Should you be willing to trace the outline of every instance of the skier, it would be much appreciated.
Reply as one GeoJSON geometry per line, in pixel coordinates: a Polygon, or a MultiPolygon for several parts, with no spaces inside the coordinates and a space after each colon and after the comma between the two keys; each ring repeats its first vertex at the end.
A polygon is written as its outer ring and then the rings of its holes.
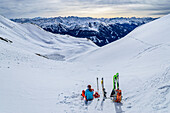
{"type": "Polygon", "coordinates": [[[91,88],[91,85],[88,85],[86,91],[83,90],[82,92],[82,96],[85,97],[85,103],[87,106],[88,102],[89,100],[91,102],[93,99],[94,94],[93,96],[94,92],[94,89],[91,88]]]}

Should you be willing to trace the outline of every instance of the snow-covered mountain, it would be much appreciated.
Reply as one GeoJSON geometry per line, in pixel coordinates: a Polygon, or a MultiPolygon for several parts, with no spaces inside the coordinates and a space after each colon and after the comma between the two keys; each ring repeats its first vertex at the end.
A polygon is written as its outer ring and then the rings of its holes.
{"type": "Polygon", "coordinates": [[[20,48],[24,48],[24,50],[31,51],[29,52],[35,53],[38,55],[44,56],[44,57],[56,60],[64,60],[71,57],[76,55],[77,54],[81,54],[90,50],[93,49],[97,48],[97,46],[90,41],[86,39],[77,39],[67,35],[55,35],[51,33],[45,31],[37,26],[30,24],[23,24],[15,23],[11,21],[4,18],[5,17],[0,16],[0,32],[1,42],[3,38],[11,41],[11,46],[14,46],[20,48]]]}
{"type": "Polygon", "coordinates": [[[66,34],[71,36],[83,38],[87,38],[93,41],[96,45],[101,46],[105,45],[121,38],[128,34],[130,32],[137,27],[143,24],[147,23],[156,19],[157,18],[134,18],[136,17],[128,18],[101,18],[81,17],[76,17],[73,16],[69,17],[65,17],[45,18],[36,18],[30,19],[26,18],[16,19],[10,19],[13,21],[20,23],[30,23],[35,24],[39,26],[45,30],[53,33],[62,34],[66,34]]]}
{"type": "MultiPolygon", "coordinates": [[[[0,82],[0,112],[5,113],[56,113],[60,112],[77,113],[83,112],[88,113],[100,112],[107,113],[113,112],[120,113],[124,112],[129,113],[168,113],[170,110],[170,63],[170,32],[168,31],[170,28],[170,15],[168,15],[149,23],[140,26],[125,37],[119,40],[100,48],[92,47],[90,45],[90,52],[79,54],[75,54],[71,57],[67,57],[66,61],[59,62],[54,60],[50,60],[36,55],[33,53],[37,52],[42,54],[48,52],[48,50],[41,48],[36,44],[39,42],[43,42],[40,44],[45,45],[43,41],[39,41],[34,45],[31,41],[25,40],[25,36],[19,38],[20,30],[24,30],[26,26],[34,26],[24,24],[22,25],[14,23],[2,17],[0,23],[0,32],[4,34],[0,36],[0,82]],[[112,84],[112,77],[118,71],[120,75],[120,88],[122,91],[123,97],[122,104],[113,103],[109,98],[103,101],[102,97],[101,84],[99,92],[101,96],[100,100],[94,100],[89,106],[85,106],[80,94],[82,90],[90,83],[96,92],[96,77],[99,77],[99,81],[104,76],[104,83],[108,97],[109,96],[113,87],[112,84]],[[9,25],[15,25],[20,26],[14,28],[15,32],[11,31],[7,31],[13,28],[9,25]],[[24,46],[18,42],[24,42],[25,47],[24,46]],[[22,27],[22,29],[16,29],[22,27]]],[[[68,43],[62,43],[60,47],[64,51],[68,43]]],[[[36,37],[32,36],[31,40],[39,36],[40,31],[36,32],[36,37]]],[[[34,33],[35,29],[29,29],[30,34],[34,33]]],[[[49,51],[51,50],[50,45],[46,45],[45,48],[50,48],[49,51]]],[[[57,36],[52,34],[51,34],[53,36],[57,36]]],[[[64,42],[63,38],[62,42],[64,42]]]]}
{"type": "MultiPolygon", "coordinates": [[[[170,56],[170,31],[169,33],[170,25],[170,14],[159,19],[139,27],[122,39],[110,44],[92,52],[88,53],[83,56],[73,59],[74,60],[83,62],[89,64],[89,63],[97,65],[102,67],[102,75],[107,78],[111,79],[110,76],[112,72],[117,73],[115,72],[120,72],[120,82],[124,97],[124,107],[127,106],[128,112],[133,113],[137,113],[141,112],[142,113],[151,112],[158,113],[163,112],[168,113],[170,110],[170,56]]],[[[108,86],[109,88],[110,82],[108,86]]]]}

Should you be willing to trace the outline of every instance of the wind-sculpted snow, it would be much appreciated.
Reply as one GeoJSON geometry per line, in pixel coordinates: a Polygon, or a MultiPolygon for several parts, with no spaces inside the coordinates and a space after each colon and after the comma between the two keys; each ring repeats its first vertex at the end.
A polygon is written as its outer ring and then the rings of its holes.
{"type": "MultiPolygon", "coordinates": [[[[3,35],[0,34],[0,37],[13,41],[12,43],[1,40],[0,41],[0,112],[5,113],[81,113],[113,113],[111,112],[120,113],[168,113],[170,110],[170,45],[170,38],[169,40],[170,33],[168,29],[170,29],[170,14],[157,20],[141,26],[133,31],[125,37],[119,40],[100,48],[97,48],[89,52],[80,54],[74,54],[81,52],[77,51],[67,50],[68,54],[74,53],[73,57],[66,57],[58,55],[56,51],[65,50],[66,46],[65,40],[72,42],[68,38],[63,36],[59,43],[52,49],[51,44],[56,43],[56,39],[49,37],[46,39],[47,44],[44,44],[44,38],[40,38],[38,34],[36,34],[35,29],[27,31],[28,32],[34,33],[36,41],[31,38],[26,37],[20,38],[21,32],[13,31],[12,29],[9,35],[8,29],[13,27],[22,30],[25,34],[25,24],[21,26],[6,19],[4,21],[8,24],[8,28],[0,22],[0,30],[3,35]],[[119,71],[119,82],[123,97],[122,103],[115,103],[109,99],[103,99],[100,81],[103,76],[104,79],[104,83],[108,98],[113,87],[112,80],[113,75],[117,73],[119,71]],[[81,92],[90,84],[95,91],[97,91],[96,80],[97,76],[99,79],[99,94],[102,96],[98,99],[94,99],[87,107],[81,97],[81,92]],[[60,63],[55,60],[49,60],[46,55],[42,51],[46,54],[49,50],[49,57],[54,58],[61,59],[60,63]],[[43,47],[35,46],[38,44],[43,47]],[[25,45],[21,45],[24,41],[25,45]],[[67,59],[67,61],[63,61],[63,59],[67,59]],[[31,45],[26,43],[31,42],[31,45]],[[32,51],[35,51],[37,55],[32,51]]],[[[77,45],[83,47],[86,51],[86,46],[83,46],[75,40],[73,39],[77,45]]]]}
{"type": "Polygon", "coordinates": [[[25,18],[17,19],[10,19],[16,22],[23,23],[30,23],[35,24],[39,26],[45,30],[53,33],[62,34],[66,35],[65,34],[76,37],[83,38],[87,38],[93,41],[96,45],[101,46],[103,46],[107,44],[117,40],[123,37],[137,27],[143,24],[147,23],[156,19],[157,18],[134,18],[136,17],[128,18],[99,18],[81,17],[57,17],[53,18],[37,18],[29,19],[25,18]]]}

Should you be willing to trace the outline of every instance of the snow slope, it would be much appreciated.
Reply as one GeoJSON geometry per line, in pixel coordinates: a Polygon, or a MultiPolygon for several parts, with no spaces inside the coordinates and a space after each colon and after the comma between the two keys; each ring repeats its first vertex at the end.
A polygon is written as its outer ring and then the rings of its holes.
{"type": "Polygon", "coordinates": [[[15,23],[9,20],[4,18],[5,17],[0,16],[0,37],[5,38],[12,41],[14,46],[20,48],[25,48],[23,49],[34,53],[42,54],[51,59],[58,60],[66,60],[66,59],[76,55],[76,54],[80,54],[98,47],[94,45],[94,44],[86,39],[76,39],[72,37],[64,35],[55,35],[51,33],[49,33],[43,30],[37,26],[30,24],[21,24],[15,23]]]}
{"type": "MultiPolygon", "coordinates": [[[[170,14],[159,19],[139,27],[122,39],[114,43],[112,43],[104,47],[94,51],[87,55],[73,59],[73,60],[81,61],[85,58],[84,62],[101,65],[103,66],[104,71],[112,71],[109,69],[112,69],[114,73],[120,72],[120,76],[121,82],[120,80],[121,88],[124,93],[124,98],[132,108],[128,110],[131,112],[168,112],[170,109],[169,105],[170,103],[170,57],[170,31],[169,33],[170,25],[170,14]]],[[[110,77],[110,75],[106,75],[105,77],[110,77]]]]}
{"type": "MultiPolygon", "coordinates": [[[[155,21],[151,22],[136,29],[127,36],[115,42],[101,48],[96,49],[83,55],[75,54],[71,57],[67,57],[70,62],[66,61],[59,62],[54,60],[50,60],[33,54],[37,51],[42,54],[52,50],[50,45],[44,46],[51,48],[46,50],[44,47],[40,48],[37,44],[42,42],[39,41],[35,44],[29,41],[23,44],[25,40],[18,37],[13,32],[10,37],[8,33],[1,35],[1,34],[6,32],[4,28],[0,27],[0,36],[9,40],[13,41],[13,43],[7,42],[3,40],[0,40],[0,100],[0,113],[57,113],[61,112],[74,113],[78,113],[82,112],[87,113],[101,112],[106,113],[114,112],[119,113],[125,112],[130,113],[168,113],[170,110],[169,104],[170,104],[170,41],[170,32],[168,31],[170,23],[170,14],[155,21]],[[86,88],[87,84],[91,84],[94,89],[96,89],[96,77],[99,77],[99,81],[104,76],[104,83],[109,97],[112,89],[112,76],[118,72],[120,73],[120,88],[123,93],[123,97],[122,104],[117,104],[107,99],[103,102],[101,97],[100,101],[94,100],[89,106],[85,106],[83,101],[80,96],[81,90],[86,88]]],[[[1,17],[0,26],[2,26],[2,21],[6,21],[8,25],[11,22],[1,17]]],[[[68,43],[67,44],[63,44],[59,47],[64,51],[68,43]]],[[[15,30],[16,34],[21,30],[15,30]]],[[[101,89],[99,92],[102,95],[101,89]]],[[[31,30],[30,36],[33,31],[31,30]]],[[[23,25],[17,24],[15,24],[21,26],[23,25]]],[[[47,40],[51,42],[51,39],[47,40]]],[[[43,40],[43,45],[45,45],[43,40]]]]}

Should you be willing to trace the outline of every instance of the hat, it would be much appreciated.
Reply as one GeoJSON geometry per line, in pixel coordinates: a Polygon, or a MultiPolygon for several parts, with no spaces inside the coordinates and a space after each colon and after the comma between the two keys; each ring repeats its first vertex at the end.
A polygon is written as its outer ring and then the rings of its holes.
{"type": "Polygon", "coordinates": [[[91,89],[91,85],[88,85],[87,88],[91,89]]]}

